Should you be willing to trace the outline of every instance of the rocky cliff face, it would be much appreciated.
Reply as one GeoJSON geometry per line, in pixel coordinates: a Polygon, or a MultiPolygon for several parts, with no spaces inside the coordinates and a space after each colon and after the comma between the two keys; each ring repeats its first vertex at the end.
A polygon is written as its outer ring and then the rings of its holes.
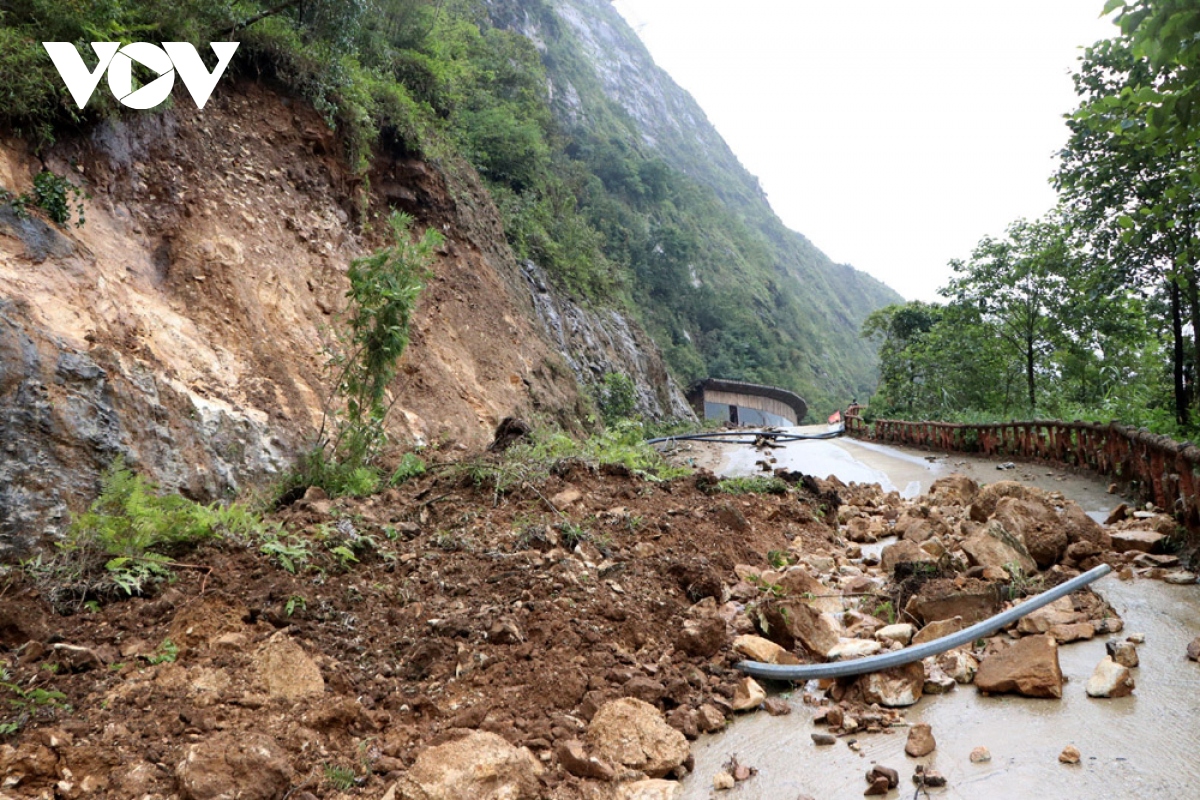
{"type": "Polygon", "coordinates": [[[681,389],[670,374],[658,348],[645,332],[623,313],[609,309],[596,311],[584,308],[554,290],[543,271],[535,263],[526,261],[522,265],[522,272],[529,288],[531,298],[545,332],[565,357],[575,377],[582,386],[594,386],[608,373],[619,373],[631,378],[637,391],[636,412],[649,419],[695,419],[695,413],[689,405],[681,389]]]}

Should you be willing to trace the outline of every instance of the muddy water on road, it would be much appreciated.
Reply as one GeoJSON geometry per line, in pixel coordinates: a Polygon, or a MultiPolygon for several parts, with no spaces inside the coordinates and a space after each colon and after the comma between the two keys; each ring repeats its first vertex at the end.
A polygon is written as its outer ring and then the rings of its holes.
{"type": "MultiPolygon", "coordinates": [[[[945,696],[928,696],[905,713],[908,722],[930,722],[938,747],[929,757],[914,760],[903,753],[906,731],[857,737],[863,754],[856,754],[842,741],[831,747],[815,747],[809,735],[816,730],[810,707],[801,704],[799,687],[791,697],[792,715],[774,718],[760,711],[739,719],[724,734],[703,737],[693,745],[697,769],[684,783],[685,800],[722,796],[742,800],[792,800],[805,794],[821,800],[863,797],[865,774],[873,761],[900,770],[902,783],[889,797],[911,797],[913,766],[923,762],[947,775],[948,788],[929,791],[931,797],[995,800],[1030,797],[1078,800],[1107,797],[1176,798],[1194,795],[1200,788],[1200,666],[1185,659],[1186,644],[1200,634],[1200,588],[1143,580],[1122,583],[1111,575],[1093,585],[1125,619],[1125,634],[1143,632],[1147,642],[1139,647],[1141,666],[1133,671],[1138,685],[1132,697],[1108,700],[1089,699],[1083,689],[1096,664],[1104,657],[1104,638],[1062,646],[1059,657],[1067,682],[1062,700],[1041,700],[1007,696],[981,697],[972,686],[959,687],[945,696]],[[713,792],[712,777],[733,754],[760,773],[731,792],[713,792]],[[1068,743],[1081,750],[1083,761],[1074,767],[1057,762],[1058,755],[1068,743]],[[971,764],[967,754],[977,746],[987,746],[993,757],[989,763],[971,764]]],[[[1063,493],[1097,516],[1118,502],[1099,481],[1044,468],[1019,466],[1016,470],[996,471],[995,463],[956,456],[927,462],[922,454],[841,439],[834,442],[802,442],[774,453],[780,466],[862,482],[870,471],[883,472],[892,488],[909,490],[915,481],[923,492],[940,475],[963,471],[982,481],[1017,479],[1063,493]],[[814,459],[814,451],[792,452],[816,444],[840,449],[849,459],[835,453],[814,459]],[[804,469],[801,460],[811,466],[858,461],[851,471],[804,469]]],[[[721,471],[747,475],[760,453],[732,454],[726,447],[721,471]]]]}

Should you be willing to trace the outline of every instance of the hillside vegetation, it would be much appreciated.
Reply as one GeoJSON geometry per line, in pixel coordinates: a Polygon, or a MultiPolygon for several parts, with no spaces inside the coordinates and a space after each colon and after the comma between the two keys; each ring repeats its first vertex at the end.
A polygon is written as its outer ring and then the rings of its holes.
{"type": "Polygon", "coordinates": [[[19,134],[44,142],[122,110],[101,90],[82,113],[74,108],[40,41],[75,41],[88,60],[91,40],[191,41],[234,40],[243,43],[230,70],[279,84],[307,99],[341,135],[348,161],[361,178],[363,224],[367,224],[370,159],[381,150],[417,155],[451,170],[464,158],[482,175],[504,218],[507,237],[517,256],[540,263],[557,284],[587,303],[632,311],[650,331],[681,382],[712,375],[781,385],[801,392],[817,410],[871,390],[875,377],[874,354],[854,333],[869,311],[900,299],[885,286],[847,267],[838,266],[774,217],[755,181],[738,163],[694,102],[655,67],[636,37],[606,2],[554,3],[544,0],[399,0],[286,3],[145,0],[75,4],[21,0],[0,16],[0,115],[19,134]],[[593,37],[596,31],[608,38],[606,53],[633,62],[632,82],[614,88],[593,37]],[[638,103],[650,103],[650,113],[630,113],[638,103]]]}

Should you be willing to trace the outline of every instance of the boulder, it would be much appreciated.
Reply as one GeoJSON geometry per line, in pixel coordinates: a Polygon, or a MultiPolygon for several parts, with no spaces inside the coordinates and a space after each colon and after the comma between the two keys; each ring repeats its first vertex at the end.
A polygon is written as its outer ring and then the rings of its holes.
{"type": "Polygon", "coordinates": [[[915,627],[911,624],[905,622],[886,626],[875,631],[874,635],[877,640],[887,643],[896,642],[903,646],[907,646],[911,642],[915,632],[915,627]]]}
{"type": "Polygon", "coordinates": [[[993,521],[969,536],[962,544],[962,548],[971,566],[1009,568],[1013,565],[1028,575],[1037,571],[1037,564],[1023,544],[1000,524],[993,521]]]}
{"type": "Polygon", "coordinates": [[[1040,634],[1047,633],[1055,626],[1070,625],[1082,621],[1080,614],[1075,611],[1072,599],[1068,596],[1058,599],[1047,605],[1033,611],[1018,620],[1017,627],[1017,632],[1024,635],[1040,634]]]}
{"type": "Polygon", "coordinates": [[[906,613],[926,623],[960,617],[965,626],[990,618],[1000,610],[1001,599],[997,585],[976,579],[957,580],[939,579],[925,582],[905,606],[906,613]]]}
{"type": "Polygon", "coordinates": [[[1060,645],[1082,640],[1088,640],[1094,637],[1096,632],[1094,623],[1088,621],[1069,624],[1061,624],[1052,626],[1047,632],[1060,645]]]}
{"type": "Polygon", "coordinates": [[[1063,679],[1058,657],[1057,643],[1047,635],[1024,637],[1007,648],[985,658],[977,671],[974,683],[980,691],[992,693],[1017,693],[1025,696],[1047,698],[1061,698],[1063,679]]]}
{"type": "Polygon", "coordinates": [[[293,772],[285,752],[273,739],[262,734],[240,731],[219,733],[204,741],[186,746],[183,759],[176,767],[177,784],[180,797],[187,800],[281,800],[290,788],[293,772]]]}
{"type": "Polygon", "coordinates": [[[963,629],[965,625],[961,617],[935,621],[924,626],[914,635],[911,644],[916,645],[942,638],[963,629]]]}
{"type": "MultiPolygon", "coordinates": [[[[811,653],[821,658],[826,658],[828,654],[838,643],[839,624],[829,615],[819,612],[800,599],[789,599],[778,602],[765,605],[772,629],[782,627],[782,633],[799,643],[811,653]],[[774,609],[778,615],[778,622],[770,616],[770,609],[774,609]]],[[[787,647],[786,642],[781,642],[782,646],[787,647]]],[[[773,629],[772,636],[777,635],[773,629]]]]}
{"type": "Polygon", "coordinates": [[[892,574],[897,564],[917,562],[924,563],[936,563],[936,558],[921,548],[918,543],[907,539],[902,539],[883,548],[881,556],[881,567],[885,573],[892,574]]]}
{"type": "Polygon", "coordinates": [[[769,640],[753,635],[743,635],[736,638],[733,643],[734,650],[740,654],[753,661],[772,664],[777,663],[780,655],[786,652],[784,648],[769,640]]]}
{"type": "Polygon", "coordinates": [[[1086,686],[1086,692],[1089,697],[1100,698],[1116,698],[1130,695],[1134,691],[1135,682],[1128,668],[1114,661],[1112,657],[1107,656],[1098,664],[1093,674],[1088,680],[1086,686]]]}
{"type": "Polygon", "coordinates": [[[923,757],[936,750],[936,742],[932,733],[931,725],[927,723],[917,723],[910,728],[905,748],[906,754],[913,757],[923,757]]]}
{"type": "Polygon", "coordinates": [[[719,616],[705,616],[685,619],[676,640],[676,647],[690,657],[709,658],[721,651],[725,645],[727,639],[726,624],[719,616]]]}
{"type": "Polygon", "coordinates": [[[1024,499],[1039,499],[1044,496],[1040,490],[1016,481],[998,481],[984,486],[979,490],[970,507],[969,512],[970,519],[980,523],[985,522],[993,515],[1000,500],[1006,497],[1014,497],[1024,499]]]}
{"type": "Polygon", "coordinates": [[[904,707],[914,705],[922,697],[925,678],[925,670],[922,662],[915,662],[888,670],[869,673],[860,677],[857,682],[866,703],[875,703],[887,707],[904,707]]]}
{"type": "Polygon", "coordinates": [[[1186,654],[1189,659],[1193,661],[1200,661],[1200,637],[1197,637],[1188,644],[1186,650],[1186,654]]]}
{"type": "Polygon", "coordinates": [[[1061,523],[1069,541],[1072,545],[1076,544],[1087,543],[1095,547],[1100,552],[1112,550],[1110,534],[1100,524],[1093,519],[1076,503],[1067,500],[1060,512],[1061,523]]]}
{"type": "Polygon", "coordinates": [[[1026,549],[1040,568],[1046,568],[1058,562],[1063,555],[1069,543],[1065,529],[1061,525],[1058,515],[1054,507],[1040,498],[1036,500],[1014,497],[1004,497],[998,503],[992,518],[1024,544],[1026,549]]]}
{"type": "MultiPolygon", "coordinates": [[[[607,703],[596,712],[588,727],[586,739],[596,757],[614,765],[619,765],[644,772],[650,778],[660,778],[668,774],[687,759],[690,753],[688,744],[684,735],[667,724],[662,715],[655,707],[634,698],[622,698],[607,703]]],[[[459,796],[473,796],[468,793],[459,796]]]]}
{"type": "Polygon", "coordinates": [[[790,595],[795,596],[827,594],[829,590],[803,566],[796,565],[789,568],[780,575],[777,584],[790,595]]]}
{"type": "Polygon", "coordinates": [[[270,696],[293,700],[305,697],[321,695],[324,691],[324,681],[319,668],[313,659],[294,641],[283,630],[272,636],[256,653],[255,660],[259,675],[270,696]]]}
{"type": "Polygon", "coordinates": [[[498,734],[476,731],[461,738],[424,750],[417,758],[412,767],[394,787],[396,800],[455,800],[468,797],[483,800],[533,800],[541,796],[540,776],[544,770],[540,763],[527,748],[516,748],[498,734]]]}
{"type": "Polygon", "coordinates": [[[1167,537],[1160,533],[1150,530],[1118,530],[1111,532],[1112,549],[1119,553],[1133,551],[1149,553],[1160,552],[1167,537]]]}
{"type": "Polygon", "coordinates": [[[979,486],[972,478],[956,473],[938,479],[932,483],[927,494],[932,504],[939,505],[956,505],[967,506],[973,502],[979,491],[979,486]]]}
{"type": "Polygon", "coordinates": [[[923,693],[929,695],[945,694],[953,690],[957,684],[954,679],[947,675],[938,664],[933,656],[922,661],[925,672],[925,680],[923,686],[923,693]]]}
{"type": "Polygon", "coordinates": [[[697,711],[696,718],[697,726],[701,732],[708,733],[719,731],[725,726],[726,720],[724,713],[714,705],[706,703],[701,705],[697,711]]]}
{"type": "Polygon", "coordinates": [[[747,711],[756,709],[766,701],[766,692],[752,677],[746,676],[737,683],[731,704],[733,711],[747,711]]]}

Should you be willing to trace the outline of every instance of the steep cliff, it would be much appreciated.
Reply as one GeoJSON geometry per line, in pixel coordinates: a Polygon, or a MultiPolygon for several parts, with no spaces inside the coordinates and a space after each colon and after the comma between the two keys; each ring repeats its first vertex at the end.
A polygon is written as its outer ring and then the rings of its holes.
{"type": "MultiPolygon", "coordinates": [[[[725,319],[709,320],[683,306],[669,308],[672,299],[639,292],[634,298],[650,330],[669,355],[679,354],[672,366],[687,372],[682,349],[699,351],[709,375],[784,383],[809,398],[816,409],[870,393],[876,380],[874,352],[857,334],[862,321],[872,310],[903,299],[886,285],[851,267],[834,263],[801,234],[786,228],[771,209],[756,178],[746,171],[694,100],[654,63],[645,47],[608,0],[491,0],[488,5],[496,24],[518,30],[531,39],[541,54],[552,84],[551,95],[556,118],[580,150],[619,147],[663,162],[713,193],[724,211],[715,235],[711,212],[698,224],[701,253],[689,252],[687,263],[697,299],[690,305],[723,304],[715,313],[725,319]],[[768,324],[757,328],[744,322],[746,312],[768,324]],[[775,360],[760,357],[768,349],[775,360]]],[[[652,225],[683,227],[688,223],[675,217],[650,221],[652,225]]],[[[603,162],[593,156],[594,169],[611,188],[603,162]]]]}

